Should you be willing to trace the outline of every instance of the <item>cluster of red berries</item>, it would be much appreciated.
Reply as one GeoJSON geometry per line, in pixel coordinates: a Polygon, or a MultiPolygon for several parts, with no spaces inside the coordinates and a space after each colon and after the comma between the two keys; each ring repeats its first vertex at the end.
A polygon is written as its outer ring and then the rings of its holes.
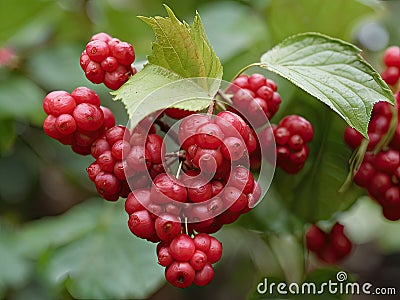
{"type": "Polygon", "coordinates": [[[273,124],[265,128],[261,134],[261,145],[267,149],[271,146],[272,136],[276,144],[276,165],[282,168],[286,172],[290,174],[296,174],[302,169],[309,154],[309,149],[307,144],[313,139],[314,131],[311,123],[301,116],[295,115],[290,115],[285,117],[276,125],[273,124]]]}
{"type": "Polygon", "coordinates": [[[186,234],[181,234],[177,236],[169,242],[160,242],[157,246],[157,251],[158,261],[160,265],[166,267],[165,272],[166,279],[173,285],[177,287],[184,288],[194,284],[198,286],[205,286],[214,278],[214,269],[212,264],[218,262],[222,255],[222,244],[215,238],[203,233],[196,235],[192,238],[186,234]]]}
{"type": "Polygon", "coordinates": [[[314,253],[323,261],[327,263],[332,264],[336,263],[342,260],[349,255],[352,249],[352,244],[344,232],[344,226],[339,223],[335,223],[331,229],[331,231],[327,233],[322,230],[316,225],[312,225],[308,230],[306,234],[306,243],[308,250],[314,253]]]}
{"type": "Polygon", "coordinates": [[[93,36],[82,53],[80,59],[80,64],[88,80],[96,84],[104,83],[109,88],[113,90],[117,89],[128,80],[130,76],[135,74],[136,70],[132,65],[135,59],[135,54],[133,46],[127,42],[123,42],[105,33],[98,33],[93,36]]]}
{"type": "Polygon", "coordinates": [[[387,48],[384,54],[383,59],[386,68],[385,69],[382,73],[382,77],[386,82],[388,84],[392,86],[396,86],[399,81],[400,77],[400,47],[396,46],[392,46],[388,48],[387,48]]]}
{"type": "Polygon", "coordinates": [[[66,145],[71,145],[72,150],[79,154],[86,155],[91,153],[91,143],[95,140],[109,128],[115,125],[115,119],[113,113],[107,108],[100,105],[100,98],[95,92],[85,87],[78,87],[70,94],[65,91],[54,91],[48,94],[44,99],[43,106],[44,110],[48,115],[44,122],[43,127],[46,134],[66,145]]]}
{"type": "MultiPolygon", "coordinates": [[[[373,154],[373,150],[388,131],[391,124],[392,116],[391,104],[384,102],[377,102],[374,107],[368,129],[369,141],[366,154],[362,163],[354,176],[354,182],[361,187],[365,188],[371,198],[375,200],[381,205],[383,214],[388,220],[396,221],[400,219],[400,123],[398,118],[396,129],[393,137],[388,146],[377,154],[373,154]]],[[[344,138],[347,144],[353,149],[357,148],[361,144],[363,137],[356,131],[348,126],[345,131],[344,138]]],[[[397,103],[397,110],[399,114],[400,92],[395,95],[397,103]]]]}
{"type": "Polygon", "coordinates": [[[239,111],[247,120],[251,120],[251,125],[255,128],[264,126],[268,120],[272,118],[278,110],[281,103],[281,98],[277,90],[277,85],[273,80],[265,78],[262,74],[255,73],[249,76],[245,74],[241,75],[234,79],[227,91],[228,94],[233,94],[232,99],[233,107],[229,108],[235,112],[239,111]]]}

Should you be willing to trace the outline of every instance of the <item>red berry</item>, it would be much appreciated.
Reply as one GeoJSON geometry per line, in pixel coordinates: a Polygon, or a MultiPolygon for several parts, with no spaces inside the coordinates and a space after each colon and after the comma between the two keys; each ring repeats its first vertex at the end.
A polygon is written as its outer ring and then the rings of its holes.
{"type": "Polygon", "coordinates": [[[85,70],[85,74],[87,78],[87,79],[96,84],[99,84],[103,82],[105,73],[103,69],[101,67],[100,63],[94,62],[95,61],[90,61],[87,65],[85,70]]]}
{"type": "Polygon", "coordinates": [[[96,176],[95,181],[96,188],[100,195],[104,195],[105,194],[109,195],[118,193],[121,187],[120,181],[116,178],[114,174],[111,173],[101,172],[96,176]]]}
{"type": "Polygon", "coordinates": [[[230,137],[243,138],[244,142],[246,142],[248,138],[249,133],[247,129],[247,125],[243,119],[236,114],[232,112],[228,111],[222,111],[215,116],[214,123],[218,125],[226,137],[230,137]]]}
{"type": "Polygon", "coordinates": [[[233,168],[228,181],[228,184],[240,190],[243,194],[248,194],[252,192],[254,187],[254,178],[252,174],[249,170],[242,166],[237,166],[233,168]]]}
{"type": "Polygon", "coordinates": [[[108,56],[109,52],[109,48],[107,43],[103,41],[99,40],[92,40],[94,41],[90,41],[86,46],[86,50],[85,48],[87,54],[90,58],[91,60],[96,62],[100,62],[106,58],[108,56]]]}
{"type": "Polygon", "coordinates": [[[153,183],[151,190],[151,194],[152,200],[158,203],[162,204],[167,203],[173,200],[180,202],[186,202],[187,192],[186,188],[182,185],[174,178],[173,179],[171,175],[164,173],[158,175],[154,178],[153,183]]]}
{"type": "Polygon", "coordinates": [[[155,230],[155,225],[154,221],[151,217],[150,213],[146,210],[141,210],[133,213],[129,216],[128,225],[129,228],[132,233],[141,238],[146,239],[150,238],[151,237],[156,233],[155,230]]]}
{"type": "Polygon", "coordinates": [[[165,145],[164,145],[162,137],[157,134],[148,134],[146,138],[146,149],[151,157],[152,163],[154,164],[158,164],[162,163],[162,154],[165,153],[165,145]]]}
{"type": "Polygon", "coordinates": [[[98,107],[92,104],[82,103],[77,105],[72,114],[75,120],[78,127],[84,130],[91,131],[97,130],[103,125],[104,117],[102,110],[98,107]]]}
{"type": "Polygon", "coordinates": [[[142,172],[146,170],[150,167],[151,163],[151,158],[148,152],[144,147],[138,146],[133,146],[125,158],[127,163],[128,167],[135,171],[140,172],[142,172]]]}
{"type": "Polygon", "coordinates": [[[83,71],[85,71],[88,65],[91,60],[89,56],[87,55],[86,50],[84,50],[81,55],[80,58],[80,65],[83,71]]]}
{"type": "Polygon", "coordinates": [[[101,62],[101,66],[104,71],[108,72],[112,72],[116,70],[119,64],[116,58],[112,56],[108,56],[103,60],[101,62]]]}
{"type": "Polygon", "coordinates": [[[114,71],[105,73],[103,81],[105,85],[109,88],[113,90],[117,90],[119,88],[129,79],[130,71],[127,67],[123,65],[119,65],[114,71]]]}
{"type": "Polygon", "coordinates": [[[321,251],[325,245],[326,239],[326,233],[321,230],[320,228],[315,225],[312,225],[308,230],[306,234],[306,241],[307,247],[310,251],[317,252],[321,251]]]}
{"type": "Polygon", "coordinates": [[[187,193],[189,200],[195,203],[203,202],[208,200],[211,198],[212,194],[212,187],[211,183],[208,182],[200,177],[199,177],[194,180],[190,180],[190,186],[188,187],[188,191],[187,193]]]}
{"type": "Polygon", "coordinates": [[[64,136],[56,127],[56,123],[57,119],[56,117],[52,115],[48,115],[44,121],[43,128],[43,129],[46,134],[52,138],[57,139],[63,138],[64,136]]]}
{"type": "Polygon", "coordinates": [[[55,91],[50,93],[45,97],[43,105],[44,109],[47,114],[50,114],[56,116],[56,117],[62,114],[71,114],[74,110],[76,106],[76,104],[75,100],[71,95],[66,92],[62,91],[55,91]]]}
{"type": "Polygon", "coordinates": [[[185,288],[190,286],[192,284],[195,277],[195,271],[191,265],[187,262],[174,261],[172,264],[167,267],[165,272],[165,276],[168,282],[170,282],[173,286],[181,288],[185,288]]]}
{"type": "Polygon", "coordinates": [[[148,189],[139,189],[132,191],[128,196],[125,202],[125,210],[129,215],[137,211],[143,210],[145,209],[144,205],[147,206],[150,202],[150,190],[148,189]]]}
{"type": "Polygon", "coordinates": [[[210,263],[206,263],[206,265],[200,271],[196,271],[195,273],[195,277],[194,278],[193,283],[198,286],[204,286],[210,283],[214,277],[214,270],[211,264],[210,263]]]}
{"type": "Polygon", "coordinates": [[[95,162],[94,162],[86,168],[86,170],[88,174],[89,179],[94,182],[97,175],[101,172],[101,168],[100,165],[95,162]]]}
{"type": "Polygon", "coordinates": [[[391,174],[392,173],[396,170],[400,163],[400,155],[398,151],[393,150],[389,150],[387,151],[382,151],[377,154],[375,158],[375,168],[379,171],[391,174]]]}
{"type": "Polygon", "coordinates": [[[234,137],[228,137],[223,140],[223,142],[221,146],[221,153],[223,154],[224,158],[228,160],[235,161],[239,160],[244,154],[246,149],[244,144],[243,141],[238,138],[234,137]]]}
{"type": "Polygon", "coordinates": [[[129,133],[126,127],[122,126],[116,126],[112,127],[106,131],[106,138],[108,142],[111,146],[116,142],[119,140],[123,140],[126,134],[127,135],[129,133]]]}
{"type": "MultiPolygon", "coordinates": [[[[172,256],[175,260],[183,262],[185,261],[189,261],[193,255],[195,251],[195,245],[192,239],[186,234],[180,234],[173,239],[170,244],[170,252],[172,256]]],[[[211,246],[210,244],[210,248],[209,252],[211,250],[211,246]]]]}
{"type": "Polygon", "coordinates": [[[222,243],[215,238],[214,237],[210,237],[210,247],[208,251],[206,252],[207,258],[209,263],[215,263],[220,260],[220,259],[222,255],[222,243]]]}
{"type": "Polygon", "coordinates": [[[91,37],[91,41],[98,40],[105,42],[111,41],[112,37],[106,33],[102,32],[96,34],[91,37]]]}
{"type": "Polygon", "coordinates": [[[83,103],[87,103],[92,104],[96,106],[100,106],[100,99],[98,95],[93,91],[86,87],[79,87],[72,91],[71,95],[75,100],[77,105],[78,104],[83,103]]]}
{"type": "Polygon", "coordinates": [[[190,145],[194,144],[194,137],[198,127],[203,124],[207,123],[211,120],[205,115],[198,114],[194,114],[184,118],[179,127],[178,134],[179,143],[182,145],[182,148],[187,149],[190,145]]]}
{"type": "Polygon", "coordinates": [[[369,186],[369,183],[375,173],[375,169],[373,165],[371,163],[367,162],[363,162],[360,167],[356,173],[354,177],[354,182],[358,185],[362,187],[366,187],[369,186]]]}
{"type": "Polygon", "coordinates": [[[104,126],[105,130],[109,130],[108,129],[115,126],[115,119],[114,115],[110,109],[106,107],[102,106],[100,106],[101,110],[103,111],[104,117],[104,126]]]}
{"type": "Polygon", "coordinates": [[[164,111],[166,115],[174,119],[178,119],[176,120],[182,119],[186,117],[195,113],[195,112],[189,110],[185,110],[176,108],[168,108],[164,111]]]}
{"type": "Polygon", "coordinates": [[[126,42],[120,42],[110,46],[111,51],[111,55],[117,59],[119,63],[126,66],[130,66],[134,61],[135,60],[135,56],[134,49],[132,45],[126,42]]]}
{"type": "Polygon", "coordinates": [[[384,54],[384,55],[383,59],[386,66],[393,66],[399,68],[400,68],[400,47],[396,46],[392,46],[388,48],[387,48],[384,54]]]}
{"type": "Polygon", "coordinates": [[[158,263],[162,266],[166,267],[173,263],[175,261],[169,251],[169,248],[164,246],[157,251],[158,261],[158,263]]]}
{"type": "Polygon", "coordinates": [[[117,140],[113,145],[111,149],[111,152],[112,156],[119,160],[122,160],[123,155],[123,153],[125,157],[128,152],[129,152],[131,148],[129,143],[127,141],[123,140],[117,140]]]}
{"type": "Polygon", "coordinates": [[[387,67],[383,72],[381,75],[383,80],[389,85],[396,85],[400,77],[400,71],[399,67],[387,67]]]}
{"type": "Polygon", "coordinates": [[[99,155],[96,161],[101,167],[103,171],[110,172],[110,173],[113,172],[115,161],[116,163],[116,159],[112,156],[112,154],[110,150],[108,150],[99,155]]]}
{"type": "Polygon", "coordinates": [[[194,254],[192,256],[189,261],[189,262],[193,268],[197,271],[203,269],[207,262],[207,257],[205,253],[203,251],[199,250],[195,250],[194,254]]]}
{"type": "Polygon", "coordinates": [[[197,128],[195,138],[195,142],[199,147],[212,149],[216,149],[221,145],[224,135],[218,125],[217,125],[213,123],[205,123],[197,128]]]}
{"type": "Polygon", "coordinates": [[[91,145],[91,153],[94,158],[97,158],[106,151],[110,150],[110,148],[109,144],[105,138],[98,138],[100,139],[96,139],[91,145]]]}
{"type": "Polygon", "coordinates": [[[176,216],[170,214],[164,213],[159,216],[155,221],[155,229],[157,234],[160,239],[167,242],[170,241],[180,234],[181,230],[181,223],[180,219],[176,216]]]}
{"type": "Polygon", "coordinates": [[[62,115],[58,116],[55,122],[55,126],[58,131],[64,135],[68,135],[74,133],[76,129],[76,123],[74,118],[69,114],[60,114],[62,115]]]}
{"type": "Polygon", "coordinates": [[[208,234],[202,233],[200,233],[194,236],[193,240],[196,250],[200,250],[205,253],[206,253],[209,251],[211,243],[210,237],[208,234]]]}

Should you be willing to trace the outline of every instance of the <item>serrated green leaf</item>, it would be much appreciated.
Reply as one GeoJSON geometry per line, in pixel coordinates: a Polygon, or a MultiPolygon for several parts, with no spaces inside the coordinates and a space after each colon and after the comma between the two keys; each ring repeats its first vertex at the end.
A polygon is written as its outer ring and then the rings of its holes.
{"type": "Polygon", "coordinates": [[[21,247],[25,248],[25,255],[41,256],[38,268],[45,281],[53,286],[64,286],[74,298],[83,299],[144,299],[157,290],[164,282],[163,270],[156,262],[155,244],[142,240],[132,235],[128,229],[127,222],[128,217],[124,211],[123,202],[115,203],[109,203],[97,198],[76,206],[62,216],[46,218],[27,225],[19,239],[21,247]],[[28,253],[32,248],[33,254],[28,253]]]}
{"type": "Polygon", "coordinates": [[[222,78],[222,65],[208,41],[200,17],[197,12],[191,26],[184,22],[180,22],[169,7],[165,6],[169,17],[139,17],[149,25],[153,30],[156,36],[156,42],[153,43],[153,52],[148,58],[150,63],[156,65],[161,66],[185,78],[196,77],[222,78]]]}
{"type": "Polygon", "coordinates": [[[208,107],[220,84],[220,80],[204,78],[184,78],[162,67],[151,64],[147,64],[142,71],[133,76],[119,89],[111,94],[115,96],[114,100],[120,99],[125,105],[131,122],[130,126],[135,128],[139,121],[152,112],[169,107],[173,107],[195,111],[199,111],[208,107]]]}
{"type": "Polygon", "coordinates": [[[327,105],[338,114],[351,126],[367,137],[368,125],[374,103],[380,101],[386,101],[392,104],[396,103],[389,88],[379,75],[360,55],[361,50],[349,43],[318,33],[305,33],[290,37],[261,56],[261,66],[284,77],[302,89],[327,105]]]}

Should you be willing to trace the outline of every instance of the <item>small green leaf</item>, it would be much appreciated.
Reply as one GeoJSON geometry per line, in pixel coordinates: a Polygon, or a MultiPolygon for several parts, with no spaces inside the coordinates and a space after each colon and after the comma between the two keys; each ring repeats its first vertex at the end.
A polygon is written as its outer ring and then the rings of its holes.
{"type": "Polygon", "coordinates": [[[156,42],[153,43],[153,53],[148,57],[149,63],[161,66],[185,78],[197,77],[222,78],[222,65],[208,41],[200,17],[198,13],[196,13],[193,24],[191,26],[184,22],[180,22],[169,7],[165,6],[169,17],[139,17],[144,21],[152,28],[156,36],[156,42]]]}
{"type": "Polygon", "coordinates": [[[144,117],[155,111],[169,107],[174,107],[186,110],[199,111],[206,108],[217,91],[222,77],[222,66],[219,60],[208,41],[200,18],[197,13],[191,26],[184,22],[180,22],[169,7],[165,6],[169,17],[139,17],[152,27],[157,40],[153,44],[153,53],[148,57],[149,63],[118,90],[111,94],[115,96],[114,100],[121,100],[125,105],[133,127],[144,117]]]}
{"type": "Polygon", "coordinates": [[[163,67],[151,64],[147,64],[142,71],[133,76],[119,89],[111,94],[115,96],[114,100],[120,99],[125,104],[131,123],[131,128],[135,127],[139,121],[152,112],[172,106],[178,108],[195,111],[199,111],[208,107],[220,84],[220,80],[205,78],[183,78],[163,67]]]}
{"type": "Polygon", "coordinates": [[[394,105],[395,101],[392,92],[380,76],[360,55],[361,50],[347,42],[317,33],[305,33],[290,37],[261,56],[261,67],[281,75],[302,89],[327,105],[337,113],[351,126],[357,130],[367,138],[368,125],[374,103],[380,101],[386,101],[394,105]]]}

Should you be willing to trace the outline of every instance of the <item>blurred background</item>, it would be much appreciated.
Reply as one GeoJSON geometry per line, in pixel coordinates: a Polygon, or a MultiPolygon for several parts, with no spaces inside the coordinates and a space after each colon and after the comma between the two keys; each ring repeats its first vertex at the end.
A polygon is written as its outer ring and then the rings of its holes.
{"type": "MultiPolygon", "coordinates": [[[[261,54],[286,37],[299,32],[316,31],[352,42],[364,50],[363,55],[378,71],[382,70],[382,53],[389,45],[400,45],[400,1],[350,0],[250,0],[235,1],[189,0],[184,1],[152,0],[0,0],[0,299],[163,299],[262,299],[255,291],[256,284],[266,276],[294,281],[304,277],[304,252],[294,233],[304,229],[279,200],[282,195],[279,190],[300,182],[292,177],[279,181],[284,176],[278,172],[276,180],[283,183],[271,189],[268,200],[234,224],[225,227],[218,234],[224,245],[223,259],[216,267],[216,275],[212,283],[204,288],[177,289],[165,283],[163,268],[156,264],[155,246],[130,234],[122,200],[117,203],[108,203],[96,197],[95,187],[87,177],[85,169],[92,161],[91,157],[76,156],[71,150],[46,136],[41,128],[45,115],[42,109],[42,100],[47,93],[54,90],[71,91],[79,86],[87,86],[99,94],[103,104],[113,110],[118,124],[126,124],[127,116],[122,103],[113,101],[108,89],[102,85],[94,85],[87,80],[79,65],[79,57],[91,35],[102,31],[133,44],[138,61],[145,61],[154,39],[151,29],[135,16],[165,16],[164,3],[171,7],[179,19],[191,22],[196,10],[200,13],[209,39],[224,66],[224,79],[230,81],[239,69],[260,59],[261,54]]],[[[355,280],[368,281],[377,286],[395,286],[400,294],[400,223],[383,221],[379,207],[365,197],[337,218],[347,225],[349,236],[357,246],[348,260],[337,268],[350,272],[355,280]]],[[[316,128],[324,122],[315,113],[326,109],[319,104],[310,104],[306,95],[284,80],[268,74],[277,82],[283,101],[278,119],[294,110],[308,115],[316,128]]],[[[345,122],[335,119],[336,129],[330,136],[341,142],[345,122]]],[[[342,156],[339,167],[346,173],[349,150],[340,142],[342,156]]],[[[335,276],[337,269],[324,265],[325,275],[335,276]]],[[[345,295],[336,295],[320,299],[345,299],[345,295]]],[[[310,262],[307,268],[321,267],[318,262],[310,262]]],[[[320,201],[311,197],[308,208],[312,210],[312,201],[320,201]]],[[[362,295],[348,298],[364,299],[362,295]]]]}

